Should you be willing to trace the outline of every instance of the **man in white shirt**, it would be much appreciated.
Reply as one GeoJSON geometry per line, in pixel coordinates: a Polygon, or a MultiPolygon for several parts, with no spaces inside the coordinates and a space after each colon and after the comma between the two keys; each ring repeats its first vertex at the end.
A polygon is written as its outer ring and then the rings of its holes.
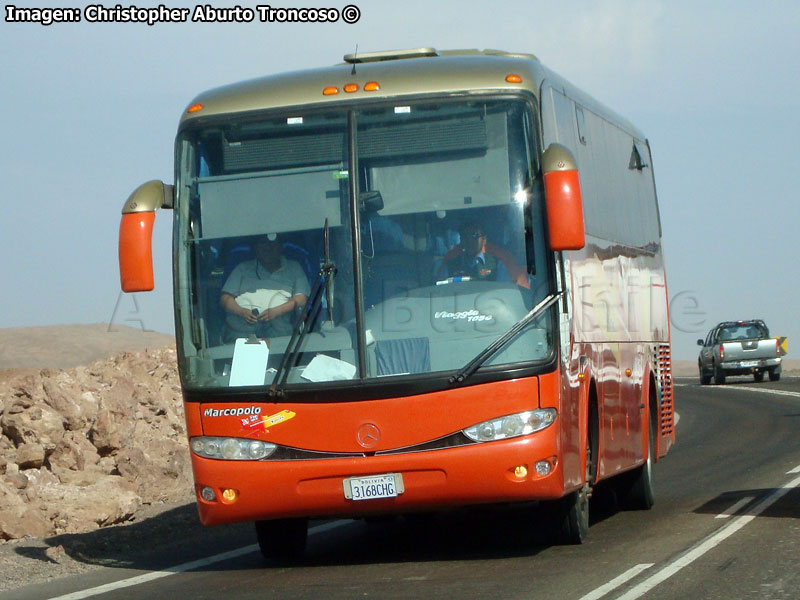
{"type": "Polygon", "coordinates": [[[259,337],[290,336],[293,326],[291,317],[294,310],[306,304],[309,292],[308,280],[301,266],[295,261],[286,258],[281,254],[282,244],[277,234],[261,235],[254,244],[256,258],[241,263],[234,268],[222,288],[220,302],[228,316],[226,320],[228,340],[253,334],[259,337]]]}

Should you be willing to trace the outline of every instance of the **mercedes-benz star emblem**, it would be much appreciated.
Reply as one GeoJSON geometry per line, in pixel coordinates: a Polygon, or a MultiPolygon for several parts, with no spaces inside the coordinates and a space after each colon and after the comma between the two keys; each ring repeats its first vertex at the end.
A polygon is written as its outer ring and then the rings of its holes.
{"type": "Polygon", "coordinates": [[[358,443],[365,448],[371,448],[378,444],[380,437],[380,431],[376,425],[369,423],[363,425],[358,429],[357,436],[358,443]]]}

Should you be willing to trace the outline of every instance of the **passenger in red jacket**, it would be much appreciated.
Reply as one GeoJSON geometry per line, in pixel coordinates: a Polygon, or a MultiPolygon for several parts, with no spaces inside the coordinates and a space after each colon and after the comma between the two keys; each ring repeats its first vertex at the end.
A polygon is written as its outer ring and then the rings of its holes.
{"type": "Polygon", "coordinates": [[[472,280],[481,280],[496,281],[503,267],[513,283],[530,290],[530,284],[525,270],[517,264],[511,253],[506,250],[488,242],[487,235],[478,222],[468,222],[460,227],[460,242],[446,253],[436,274],[436,279],[440,280],[449,277],[468,277],[472,280]]]}

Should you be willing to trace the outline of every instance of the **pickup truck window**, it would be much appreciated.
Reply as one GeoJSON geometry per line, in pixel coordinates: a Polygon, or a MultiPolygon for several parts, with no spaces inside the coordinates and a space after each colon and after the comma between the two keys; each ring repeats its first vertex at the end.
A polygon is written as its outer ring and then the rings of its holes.
{"type": "Polygon", "coordinates": [[[719,329],[719,341],[731,341],[753,339],[763,338],[768,337],[768,334],[760,324],[753,323],[726,326],[719,329]]]}

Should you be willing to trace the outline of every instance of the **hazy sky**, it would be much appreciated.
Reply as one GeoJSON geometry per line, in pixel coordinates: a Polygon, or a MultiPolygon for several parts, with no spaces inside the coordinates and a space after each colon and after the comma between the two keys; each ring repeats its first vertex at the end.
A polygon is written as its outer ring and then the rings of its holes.
{"type": "MultiPolygon", "coordinates": [[[[438,48],[492,48],[533,53],[549,66],[639,126],[651,141],[662,219],[672,313],[674,357],[695,359],[695,340],[720,320],[763,317],[774,334],[790,336],[790,355],[800,357],[798,311],[800,292],[800,196],[797,191],[800,156],[800,1],[636,1],[630,0],[477,2],[468,0],[387,2],[352,0],[362,13],[357,24],[202,24],[66,23],[49,25],[0,22],[0,136],[0,234],[6,254],[0,265],[0,328],[75,323],[114,322],[172,333],[170,212],[159,213],[155,230],[156,292],[120,296],[116,246],[121,205],[134,188],[150,178],[173,182],[173,143],[180,113],[198,92],[227,83],[274,73],[339,63],[345,53],[426,46],[438,48]]],[[[349,1],[321,1],[311,6],[343,8],[349,1]]],[[[164,0],[166,7],[195,7],[192,3],[164,0]]],[[[87,3],[64,1],[57,6],[84,9],[87,3]]],[[[293,2],[274,2],[273,7],[304,6],[293,2]]],[[[210,5],[224,8],[235,3],[218,0],[210,5]]],[[[27,2],[14,2],[17,7],[44,7],[27,2]]]]}

